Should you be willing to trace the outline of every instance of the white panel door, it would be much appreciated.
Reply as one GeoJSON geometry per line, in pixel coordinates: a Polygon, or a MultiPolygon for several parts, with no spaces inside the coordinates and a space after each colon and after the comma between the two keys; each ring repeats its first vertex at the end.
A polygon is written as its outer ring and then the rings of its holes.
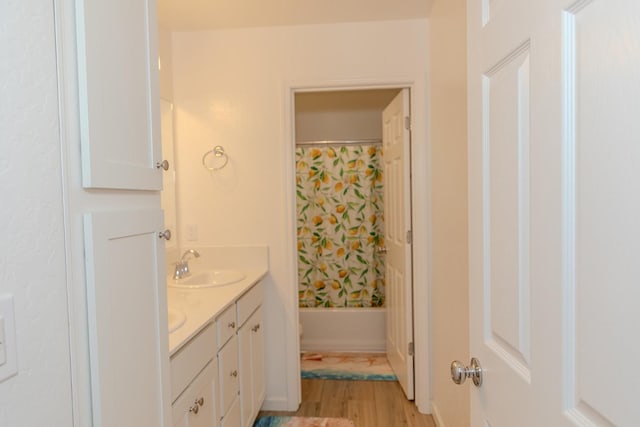
{"type": "Polygon", "coordinates": [[[385,261],[385,301],[387,313],[386,350],[389,361],[408,399],[414,399],[414,366],[412,345],[413,337],[412,280],[410,231],[411,227],[410,170],[410,110],[409,89],[403,89],[383,111],[383,127],[384,197],[385,243],[387,250],[385,261]]]}
{"type": "Polygon", "coordinates": [[[171,422],[167,313],[164,244],[158,235],[163,219],[161,210],[87,213],[84,220],[87,278],[87,292],[93,425],[97,427],[126,426],[169,426],[171,422]]]}
{"type": "Polygon", "coordinates": [[[640,2],[633,0],[468,0],[469,110],[470,350],[485,370],[482,387],[472,387],[471,409],[472,427],[583,426],[640,426],[640,407],[634,397],[640,387],[640,370],[622,368],[640,358],[640,341],[635,338],[640,320],[639,300],[640,254],[640,122],[640,2]]]}
{"type": "Polygon", "coordinates": [[[158,71],[156,4],[154,0],[131,1],[126,0],[93,1],[76,0],[79,90],[83,186],[89,188],[160,190],[162,185],[162,170],[155,165],[161,161],[158,71]]]}

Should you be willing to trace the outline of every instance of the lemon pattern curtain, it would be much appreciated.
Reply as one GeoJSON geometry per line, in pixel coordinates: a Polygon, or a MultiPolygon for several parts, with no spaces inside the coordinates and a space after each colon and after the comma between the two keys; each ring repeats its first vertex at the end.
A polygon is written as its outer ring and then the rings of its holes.
{"type": "Polygon", "coordinates": [[[384,261],[376,252],[376,247],[384,245],[383,230],[383,195],[381,161],[382,151],[380,146],[372,145],[296,147],[297,230],[299,302],[300,307],[382,307],[384,303],[384,261]]]}

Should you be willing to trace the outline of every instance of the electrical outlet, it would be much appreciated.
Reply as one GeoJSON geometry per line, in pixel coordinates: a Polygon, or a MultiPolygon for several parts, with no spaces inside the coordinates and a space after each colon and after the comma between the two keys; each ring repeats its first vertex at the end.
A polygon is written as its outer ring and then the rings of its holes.
{"type": "Polygon", "coordinates": [[[1,382],[17,374],[17,350],[14,309],[13,296],[9,294],[0,295],[0,382],[1,382]]]}

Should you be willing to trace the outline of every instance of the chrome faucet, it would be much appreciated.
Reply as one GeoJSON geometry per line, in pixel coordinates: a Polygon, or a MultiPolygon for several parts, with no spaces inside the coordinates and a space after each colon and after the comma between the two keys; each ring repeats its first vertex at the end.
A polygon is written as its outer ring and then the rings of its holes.
{"type": "Polygon", "coordinates": [[[200,257],[200,253],[193,249],[188,249],[182,256],[180,260],[176,262],[174,274],[173,279],[178,280],[190,276],[188,261],[188,256],[191,255],[196,258],[200,257]]]}

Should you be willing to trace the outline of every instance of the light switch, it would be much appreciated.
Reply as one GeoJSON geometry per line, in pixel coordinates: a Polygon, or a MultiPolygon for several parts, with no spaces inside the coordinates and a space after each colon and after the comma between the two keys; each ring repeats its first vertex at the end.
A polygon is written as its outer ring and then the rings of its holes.
{"type": "Polygon", "coordinates": [[[15,323],[13,295],[8,294],[0,295],[0,382],[1,382],[17,374],[17,349],[15,323]]]}

